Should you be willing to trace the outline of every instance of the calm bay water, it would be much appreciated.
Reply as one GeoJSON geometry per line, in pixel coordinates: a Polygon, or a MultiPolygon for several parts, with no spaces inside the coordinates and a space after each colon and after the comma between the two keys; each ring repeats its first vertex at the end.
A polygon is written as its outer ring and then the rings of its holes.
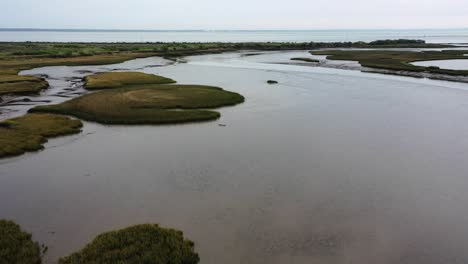
{"type": "Polygon", "coordinates": [[[75,30],[37,31],[39,30],[12,30],[0,29],[0,41],[36,41],[59,42],[262,42],[266,41],[279,42],[308,42],[312,41],[323,42],[366,41],[370,41],[382,39],[397,39],[401,38],[410,39],[423,39],[430,43],[468,43],[468,29],[452,29],[402,30],[321,30],[299,31],[97,31],[75,30]]]}
{"type": "Polygon", "coordinates": [[[413,62],[412,64],[419,66],[429,67],[430,66],[435,66],[443,69],[462,70],[468,70],[468,59],[464,60],[443,60],[425,61],[413,62]]]}
{"type": "MultiPolygon", "coordinates": [[[[195,242],[203,264],[274,263],[322,263],[345,264],[351,263],[412,264],[468,263],[468,192],[468,155],[468,84],[364,73],[357,71],[280,64],[292,57],[305,56],[306,52],[267,52],[252,57],[234,53],[188,57],[188,63],[170,64],[159,58],[136,60],[115,66],[89,67],[92,72],[123,68],[164,75],[182,83],[216,85],[242,94],[247,98],[244,104],[220,109],[223,118],[215,122],[167,126],[107,126],[86,122],[82,134],[50,140],[43,151],[0,161],[0,218],[12,218],[34,234],[34,238],[50,246],[46,262],[53,263],[59,257],[78,249],[100,232],[133,224],[152,222],[180,229],[195,242]],[[265,84],[270,79],[279,81],[278,85],[265,84]],[[143,67],[159,63],[160,67],[143,67]]],[[[85,67],[50,67],[31,70],[26,73],[47,74],[58,80],[81,74],[85,67]]],[[[64,82],[51,82],[54,89],[71,85],[64,82]]]]}

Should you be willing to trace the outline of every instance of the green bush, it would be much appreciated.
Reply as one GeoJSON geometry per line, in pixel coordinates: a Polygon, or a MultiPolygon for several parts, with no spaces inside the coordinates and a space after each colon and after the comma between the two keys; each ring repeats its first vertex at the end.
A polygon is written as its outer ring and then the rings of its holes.
{"type": "Polygon", "coordinates": [[[172,229],[162,228],[154,224],[144,224],[102,234],[97,237],[83,249],[59,260],[59,264],[115,264],[119,263],[132,264],[195,264],[199,262],[199,258],[198,254],[194,252],[194,242],[184,239],[182,232],[172,229]]]}
{"type": "Polygon", "coordinates": [[[41,252],[39,244],[37,242],[33,242],[31,238],[31,234],[25,232],[21,230],[20,226],[15,223],[11,221],[5,220],[0,220],[0,264],[41,264],[41,252]]]}

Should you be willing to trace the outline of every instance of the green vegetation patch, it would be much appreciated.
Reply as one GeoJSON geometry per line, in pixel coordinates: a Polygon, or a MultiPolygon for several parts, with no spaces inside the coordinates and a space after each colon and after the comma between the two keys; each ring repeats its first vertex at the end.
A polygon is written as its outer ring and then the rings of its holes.
{"type": "Polygon", "coordinates": [[[244,97],[236,93],[230,92],[217,87],[194,85],[158,85],[151,84],[147,85],[136,85],[117,89],[105,90],[83,96],[57,105],[39,106],[29,110],[32,112],[45,112],[71,115],[86,120],[109,124],[159,124],[178,123],[213,120],[219,118],[220,114],[216,111],[206,110],[204,108],[213,108],[238,104],[244,101],[244,97]]]}
{"type": "Polygon", "coordinates": [[[30,76],[24,76],[14,75],[0,74],[0,95],[9,94],[20,94],[37,93],[43,89],[47,88],[49,86],[47,82],[41,78],[30,76]]]}
{"type": "Polygon", "coordinates": [[[176,82],[171,79],[157,75],[141,73],[142,72],[108,72],[87,76],[85,79],[85,87],[90,90],[103,89],[120,88],[127,85],[144,84],[171,84],[176,82]]]}
{"type": "Polygon", "coordinates": [[[20,226],[15,223],[11,221],[5,220],[0,220],[0,264],[41,264],[41,252],[39,244],[37,242],[33,242],[31,234],[25,232],[21,230],[20,226]]]}
{"type": "Polygon", "coordinates": [[[297,57],[295,58],[291,58],[291,60],[298,61],[308,62],[315,63],[320,62],[319,60],[311,58],[301,57],[297,57]]]}
{"type": "Polygon", "coordinates": [[[78,252],[66,257],[60,259],[58,264],[109,264],[114,263],[137,264],[195,264],[199,262],[199,258],[198,254],[194,252],[194,242],[184,239],[182,232],[172,229],[162,228],[154,224],[144,224],[102,234],[97,237],[83,249],[78,252]]]}
{"type": "Polygon", "coordinates": [[[82,125],[81,121],[71,119],[67,117],[48,114],[28,114],[21,117],[15,118],[0,122],[0,158],[22,154],[28,151],[36,151],[42,149],[44,144],[48,138],[71,134],[80,132],[82,125]]]}
{"type": "Polygon", "coordinates": [[[383,50],[322,50],[320,51],[312,51],[311,53],[315,55],[328,55],[327,59],[334,60],[347,60],[358,61],[362,66],[366,67],[384,69],[401,71],[424,72],[452,75],[468,75],[468,70],[458,70],[440,69],[436,67],[413,66],[410,62],[436,60],[468,59],[464,54],[468,53],[468,51],[460,50],[428,51],[416,52],[418,51],[405,51],[383,50]]]}

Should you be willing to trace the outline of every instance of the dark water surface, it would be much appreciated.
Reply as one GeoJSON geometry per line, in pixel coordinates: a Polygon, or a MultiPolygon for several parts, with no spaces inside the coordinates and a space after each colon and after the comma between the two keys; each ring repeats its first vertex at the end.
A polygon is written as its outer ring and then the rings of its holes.
{"type": "Polygon", "coordinates": [[[161,74],[184,83],[216,85],[242,94],[247,98],[245,104],[221,109],[222,118],[215,122],[167,126],[106,126],[85,122],[83,134],[51,140],[43,151],[0,161],[0,218],[12,218],[33,234],[35,239],[49,246],[48,263],[83,246],[100,232],[135,224],[150,222],[180,229],[195,242],[203,264],[232,263],[410,263],[415,264],[468,263],[468,139],[468,85],[463,84],[361,73],[356,71],[273,64],[283,56],[296,57],[295,52],[244,57],[234,54],[211,55],[188,58],[189,63],[146,68],[142,71],[161,74]],[[266,85],[268,79],[280,81],[278,85],[266,85]]]}

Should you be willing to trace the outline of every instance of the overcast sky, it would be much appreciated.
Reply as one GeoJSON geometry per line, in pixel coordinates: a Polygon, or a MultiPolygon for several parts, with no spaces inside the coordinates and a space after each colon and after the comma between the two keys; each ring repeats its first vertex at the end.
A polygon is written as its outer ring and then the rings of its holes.
{"type": "Polygon", "coordinates": [[[1,0],[0,28],[61,28],[84,29],[246,29],[355,29],[402,28],[468,28],[468,0],[292,0],[231,0],[227,1],[217,0],[1,0]]]}

